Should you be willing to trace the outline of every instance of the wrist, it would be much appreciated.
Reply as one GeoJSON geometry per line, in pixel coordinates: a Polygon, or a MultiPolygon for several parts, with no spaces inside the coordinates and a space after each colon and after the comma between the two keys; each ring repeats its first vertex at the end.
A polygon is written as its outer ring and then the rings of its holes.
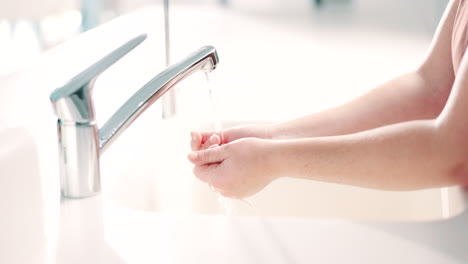
{"type": "Polygon", "coordinates": [[[292,136],[285,133],[283,124],[281,123],[273,123],[265,125],[265,139],[276,140],[284,139],[293,138],[292,136]]]}
{"type": "Polygon", "coordinates": [[[285,161],[283,152],[284,150],[284,146],[283,142],[276,140],[264,140],[265,147],[262,153],[265,161],[265,168],[267,168],[267,173],[271,180],[272,181],[287,175],[287,162],[285,161]]]}
{"type": "Polygon", "coordinates": [[[305,177],[311,173],[309,150],[311,146],[312,139],[284,139],[282,140],[270,140],[271,144],[268,150],[269,159],[269,163],[272,173],[277,178],[286,177],[301,178],[305,177]]]}
{"type": "Polygon", "coordinates": [[[286,123],[280,122],[279,123],[275,123],[268,125],[267,133],[268,135],[268,139],[280,140],[293,139],[301,137],[298,132],[298,129],[292,129],[288,127],[286,123]]]}
{"type": "Polygon", "coordinates": [[[262,126],[262,138],[266,139],[271,140],[276,138],[276,128],[275,124],[266,124],[262,126]]]}

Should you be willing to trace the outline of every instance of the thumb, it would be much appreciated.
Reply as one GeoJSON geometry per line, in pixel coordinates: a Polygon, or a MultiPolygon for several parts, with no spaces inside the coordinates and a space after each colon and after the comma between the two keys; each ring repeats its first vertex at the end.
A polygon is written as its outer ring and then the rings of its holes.
{"type": "Polygon", "coordinates": [[[207,164],[218,163],[223,161],[225,156],[225,149],[222,145],[217,147],[212,147],[205,150],[197,151],[190,152],[188,155],[188,159],[193,163],[196,165],[203,165],[207,164]]]}

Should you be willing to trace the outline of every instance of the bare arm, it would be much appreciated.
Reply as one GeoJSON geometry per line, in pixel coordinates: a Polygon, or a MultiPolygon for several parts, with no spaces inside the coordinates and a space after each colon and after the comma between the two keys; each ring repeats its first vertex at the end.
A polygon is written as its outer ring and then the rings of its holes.
{"type": "Polygon", "coordinates": [[[451,59],[450,43],[454,12],[459,0],[455,0],[450,3],[427,58],[417,72],[396,79],[386,84],[346,105],[323,113],[284,123],[281,137],[292,138],[300,134],[311,138],[274,140],[266,140],[252,137],[235,140],[219,146],[219,140],[208,149],[189,153],[189,160],[195,164],[194,172],[197,177],[213,186],[224,195],[232,197],[241,198],[254,194],[278,177],[287,176],[373,188],[396,190],[405,190],[455,185],[468,185],[468,52],[463,58],[455,79],[451,59]],[[337,136],[313,137],[317,134],[328,134],[337,136]],[[299,130],[298,134],[293,134],[293,130],[299,130]],[[390,99],[383,99],[386,95],[390,99]],[[444,98],[440,100],[432,98],[444,98]]]}
{"type": "Polygon", "coordinates": [[[288,140],[278,141],[273,143],[274,162],[280,171],[287,175],[330,182],[334,182],[373,188],[399,190],[426,188],[460,184],[464,185],[468,184],[468,119],[466,113],[468,113],[468,53],[463,60],[455,81],[452,92],[445,108],[437,119],[405,122],[350,135],[296,140],[288,140]]]}
{"type": "Polygon", "coordinates": [[[453,83],[454,77],[451,54],[451,42],[452,28],[458,0],[454,0],[449,4],[435,35],[427,56],[422,65],[416,70],[389,81],[348,103],[332,109],[293,120],[276,124],[271,128],[270,137],[276,139],[342,135],[358,132],[382,126],[411,120],[430,119],[436,118],[444,107],[453,83]]]}
{"type": "Polygon", "coordinates": [[[298,139],[272,140],[253,138],[240,139],[220,146],[216,144],[208,149],[190,153],[189,158],[195,165],[194,172],[197,177],[213,186],[223,195],[236,198],[243,198],[256,193],[276,178],[286,176],[372,188],[391,190],[407,190],[455,185],[468,185],[468,53],[466,53],[459,68],[449,99],[441,114],[435,119],[408,121],[347,135],[298,139]]]}
{"type": "MultiPolygon", "coordinates": [[[[459,0],[452,0],[448,5],[445,13],[440,23],[426,57],[420,67],[414,71],[398,77],[385,83],[348,103],[325,111],[271,125],[257,125],[240,127],[224,130],[222,144],[228,143],[242,138],[253,137],[272,139],[285,139],[341,135],[350,134],[404,121],[434,119],[440,114],[446,102],[453,84],[454,76],[451,53],[451,43],[452,29],[459,0]]],[[[192,132],[192,150],[205,149],[218,141],[209,141],[214,131],[192,132]]]]}

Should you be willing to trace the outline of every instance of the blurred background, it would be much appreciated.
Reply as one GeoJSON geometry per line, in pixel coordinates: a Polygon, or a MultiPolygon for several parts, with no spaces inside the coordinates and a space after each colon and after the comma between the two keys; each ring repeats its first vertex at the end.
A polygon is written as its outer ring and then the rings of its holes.
{"type": "MultiPolygon", "coordinates": [[[[222,65],[216,74],[221,81],[218,102],[220,115],[228,119],[231,115],[236,118],[265,119],[264,112],[275,111],[280,107],[286,110],[275,112],[275,119],[283,119],[322,109],[349,99],[398,74],[414,68],[424,55],[448,0],[214,0],[168,0],[172,63],[203,45],[214,45],[220,53],[222,65]],[[259,99],[263,101],[261,112],[258,106],[259,99]],[[232,110],[239,109],[240,101],[244,112],[232,110]]],[[[150,21],[160,44],[153,46],[156,55],[153,60],[160,62],[161,68],[155,67],[158,71],[165,65],[164,50],[164,23],[163,0],[0,0],[0,83],[9,76],[26,68],[45,52],[79,34],[124,15],[132,13],[141,16],[151,17],[150,21]]],[[[137,23],[121,30],[136,31],[137,23]]],[[[152,66],[146,62],[139,62],[139,69],[152,66]]],[[[188,93],[185,97],[192,98],[192,94],[188,93]]],[[[177,96],[183,101],[185,96],[177,96]]]]}
{"type": "MultiPolygon", "coordinates": [[[[406,33],[408,38],[430,38],[433,33],[448,0],[295,0],[258,0],[254,1],[244,0],[169,0],[170,5],[173,9],[188,7],[196,8],[210,6],[219,7],[230,10],[240,16],[245,15],[262,18],[264,23],[280,23],[284,25],[290,24],[296,28],[310,26],[310,33],[313,33],[313,24],[329,28],[333,27],[345,29],[360,27],[362,32],[370,33],[375,32],[406,33]]],[[[0,76],[19,69],[32,60],[35,56],[59,43],[64,41],[76,34],[90,29],[124,14],[150,6],[162,6],[164,0],[38,0],[34,1],[24,0],[0,0],[0,76]]],[[[163,20],[163,13],[156,14],[163,20]]],[[[171,19],[180,20],[180,17],[171,17],[171,19]]],[[[256,38],[251,38],[250,42],[255,42],[256,38]]],[[[257,38],[263,38],[260,33],[257,38]]]]}

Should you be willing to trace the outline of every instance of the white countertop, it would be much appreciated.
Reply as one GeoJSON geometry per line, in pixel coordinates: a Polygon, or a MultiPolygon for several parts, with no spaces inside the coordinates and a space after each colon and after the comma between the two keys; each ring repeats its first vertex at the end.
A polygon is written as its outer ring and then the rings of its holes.
{"type": "Polygon", "coordinates": [[[166,214],[129,210],[116,207],[104,201],[99,196],[83,200],[71,200],[63,201],[61,207],[61,217],[57,256],[57,263],[318,263],[420,263],[433,264],[467,263],[468,253],[466,246],[468,239],[468,212],[449,220],[429,223],[374,223],[370,222],[262,217],[238,217],[166,214]]]}
{"type": "MultiPolygon", "coordinates": [[[[30,234],[31,240],[37,242],[36,250],[24,252],[23,248],[17,248],[13,255],[29,254],[31,260],[23,263],[203,263],[381,263],[402,263],[451,264],[468,262],[468,212],[447,220],[422,223],[392,223],[298,218],[218,216],[141,211],[120,207],[108,199],[105,193],[92,198],[59,201],[57,181],[54,186],[43,182],[44,200],[43,212],[46,222],[44,232],[30,234]]],[[[111,40],[94,50],[89,47],[70,57],[78,60],[68,60],[62,57],[71,46],[84,47],[82,37],[52,51],[25,73],[14,76],[2,85],[7,86],[14,82],[17,91],[1,90],[3,98],[20,98],[24,99],[0,105],[1,119],[16,116],[15,120],[26,125],[38,142],[42,175],[52,179],[57,178],[55,148],[55,118],[46,97],[55,86],[68,79],[74,71],[89,63],[93,56],[80,56],[80,52],[100,53],[111,40]],[[67,67],[62,67],[59,62],[65,62],[67,67]]],[[[128,83],[140,82],[163,67],[163,61],[159,60],[135,73],[128,79],[120,80],[124,86],[128,83]]],[[[123,29],[106,25],[102,30],[87,33],[89,38],[108,39],[100,33],[106,31],[116,39],[123,39],[132,32],[132,28],[123,29]]],[[[133,91],[120,91],[115,90],[116,105],[100,106],[99,113],[103,113],[103,119],[133,91]]],[[[282,116],[287,117],[302,111],[298,106],[282,116]]],[[[96,98],[104,98],[108,92],[96,89],[96,98]]],[[[252,92],[251,97],[262,95],[261,89],[252,92]]],[[[157,53],[147,55],[163,58],[159,48],[157,53]]],[[[274,108],[275,100],[267,107],[267,111],[274,108]]],[[[281,95],[282,90],[274,90],[273,95],[281,95]]],[[[120,19],[121,24],[129,21],[129,17],[120,19]]],[[[227,92],[226,97],[233,96],[236,92],[227,92]]],[[[251,100],[244,105],[248,111],[251,100]]],[[[136,26],[145,24],[143,18],[136,26]]],[[[352,91],[345,96],[349,96],[359,91],[352,91]]],[[[119,71],[118,67],[113,70],[114,74],[119,71]]],[[[341,97],[332,102],[343,101],[341,97]]],[[[243,93],[249,88],[240,88],[243,93]]],[[[11,263],[19,262],[12,258],[11,263]]],[[[131,58],[126,62],[133,63],[131,58]]]]}

